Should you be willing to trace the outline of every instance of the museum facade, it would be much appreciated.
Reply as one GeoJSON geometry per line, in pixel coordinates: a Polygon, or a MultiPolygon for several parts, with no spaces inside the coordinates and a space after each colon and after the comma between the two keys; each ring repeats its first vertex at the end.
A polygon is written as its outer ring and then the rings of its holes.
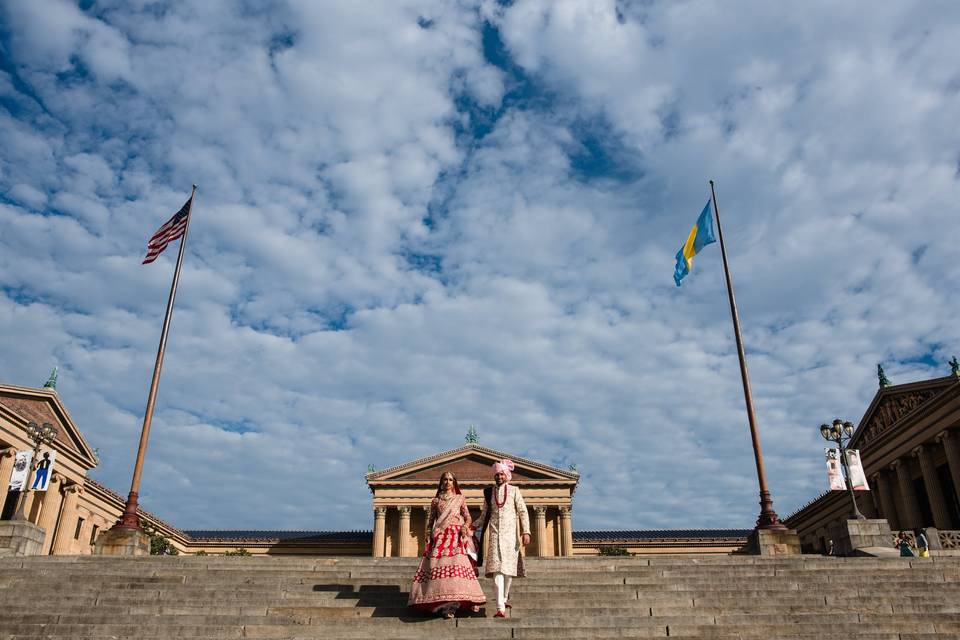
{"type": "MultiPolygon", "coordinates": [[[[882,376],[881,385],[858,424],[849,446],[860,451],[861,462],[871,490],[855,492],[858,508],[868,518],[885,518],[893,531],[927,529],[930,541],[944,549],[960,549],[960,371],[955,363],[950,376],[890,386],[882,376]]],[[[825,552],[830,540],[841,539],[840,526],[853,515],[850,492],[835,490],[824,493],[785,519],[785,524],[798,532],[804,551],[825,552]]]]}

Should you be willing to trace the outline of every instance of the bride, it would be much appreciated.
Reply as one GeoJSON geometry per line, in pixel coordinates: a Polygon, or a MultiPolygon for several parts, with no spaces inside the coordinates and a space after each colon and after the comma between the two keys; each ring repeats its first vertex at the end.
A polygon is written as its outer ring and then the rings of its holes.
{"type": "Polygon", "coordinates": [[[454,475],[448,471],[441,475],[437,492],[431,503],[426,529],[428,537],[421,562],[413,579],[408,605],[412,609],[422,612],[439,614],[448,619],[453,618],[457,609],[472,607],[475,613],[485,601],[485,596],[479,584],[470,554],[477,555],[470,529],[471,517],[454,475]]]}

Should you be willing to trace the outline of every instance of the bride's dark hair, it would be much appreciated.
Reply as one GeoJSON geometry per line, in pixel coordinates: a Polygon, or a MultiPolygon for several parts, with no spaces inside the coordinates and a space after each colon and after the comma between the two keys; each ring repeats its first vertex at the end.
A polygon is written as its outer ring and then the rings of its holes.
{"type": "Polygon", "coordinates": [[[444,471],[441,475],[439,480],[437,489],[435,497],[439,498],[442,491],[442,487],[443,477],[448,474],[452,480],[453,486],[453,492],[456,494],[461,495],[461,491],[457,480],[455,475],[450,471],[444,471]]]}

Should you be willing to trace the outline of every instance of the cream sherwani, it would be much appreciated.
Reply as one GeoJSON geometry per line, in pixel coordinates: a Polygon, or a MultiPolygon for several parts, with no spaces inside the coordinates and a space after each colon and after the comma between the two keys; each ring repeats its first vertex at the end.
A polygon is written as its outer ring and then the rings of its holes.
{"type": "Polygon", "coordinates": [[[479,521],[485,523],[487,543],[484,564],[486,577],[492,577],[498,573],[508,576],[518,576],[523,577],[524,573],[521,555],[522,548],[521,535],[530,533],[529,518],[524,500],[519,489],[508,484],[495,486],[489,504],[485,503],[479,521]],[[498,506],[498,500],[503,502],[503,507],[498,506]],[[503,491],[507,492],[505,500],[503,491]]]}

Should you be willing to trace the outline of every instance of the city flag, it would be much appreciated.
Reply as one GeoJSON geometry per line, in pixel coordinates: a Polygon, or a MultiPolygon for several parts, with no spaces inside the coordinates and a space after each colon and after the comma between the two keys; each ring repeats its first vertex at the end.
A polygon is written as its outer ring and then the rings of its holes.
{"type": "Polygon", "coordinates": [[[692,270],[692,258],[707,245],[716,242],[713,227],[713,221],[710,202],[709,199],[692,228],[684,245],[677,254],[674,279],[677,286],[681,286],[681,280],[692,270]]]}
{"type": "Polygon", "coordinates": [[[192,195],[178,212],[177,212],[157,230],[148,242],[147,253],[142,264],[152,263],[166,248],[169,243],[182,237],[186,229],[192,199],[192,195]]]}

